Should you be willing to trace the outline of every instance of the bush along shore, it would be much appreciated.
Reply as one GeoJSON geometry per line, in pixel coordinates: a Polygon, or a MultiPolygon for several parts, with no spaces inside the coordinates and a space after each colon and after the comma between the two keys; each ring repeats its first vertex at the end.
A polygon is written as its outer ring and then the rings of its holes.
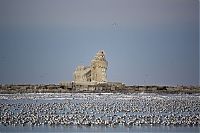
{"type": "Polygon", "coordinates": [[[28,84],[18,85],[14,84],[16,85],[0,85],[0,93],[3,94],[25,93],[78,93],[103,93],[103,92],[110,93],[142,93],[140,92],[149,93],[185,93],[189,94],[196,93],[200,93],[200,87],[198,86],[136,86],[138,85],[132,86],[127,86],[123,85],[117,86],[112,86],[104,84],[97,85],[81,86],[72,86],[51,84],[45,85],[30,85],[28,84]]]}

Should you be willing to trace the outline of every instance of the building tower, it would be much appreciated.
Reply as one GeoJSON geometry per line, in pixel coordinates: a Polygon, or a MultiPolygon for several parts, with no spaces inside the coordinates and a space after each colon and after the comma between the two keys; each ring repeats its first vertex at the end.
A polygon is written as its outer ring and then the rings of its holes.
{"type": "Polygon", "coordinates": [[[98,52],[97,53],[96,55],[91,62],[91,81],[94,82],[107,82],[107,77],[106,70],[107,72],[108,62],[106,60],[105,56],[105,52],[102,50],[98,52]]]}

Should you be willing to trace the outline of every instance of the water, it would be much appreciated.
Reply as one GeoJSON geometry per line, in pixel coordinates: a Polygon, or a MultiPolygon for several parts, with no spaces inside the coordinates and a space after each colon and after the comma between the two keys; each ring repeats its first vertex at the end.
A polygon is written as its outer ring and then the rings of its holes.
{"type": "MultiPolygon", "coordinates": [[[[184,116],[195,116],[199,118],[200,106],[200,94],[190,95],[180,94],[161,94],[163,95],[155,94],[140,93],[132,94],[109,93],[98,95],[100,94],[90,93],[85,94],[83,93],[46,93],[36,94],[31,93],[27,94],[0,94],[0,115],[2,119],[5,114],[7,116],[6,112],[14,114],[10,115],[13,117],[19,114],[23,116],[23,113],[31,112],[29,115],[34,115],[38,116],[45,115],[49,115],[49,111],[50,112],[55,113],[56,110],[56,114],[50,114],[52,116],[58,115],[61,117],[69,115],[77,115],[77,119],[80,116],[93,115],[97,118],[100,117],[105,120],[110,119],[110,115],[116,120],[118,116],[123,117],[124,114],[126,114],[126,121],[129,116],[142,116],[154,114],[157,115],[169,115],[173,114],[178,117],[179,115],[184,116]],[[46,113],[44,110],[48,107],[46,113]],[[155,110],[152,113],[151,109],[155,110]],[[113,109],[116,109],[113,113],[113,109]],[[36,112],[38,114],[33,114],[36,112]]],[[[60,125],[62,124],[54,125],[43,124],[39,125],[27,125],[23,126],[20,124],[12,125],[6,124],[6,126],[2,123],[0,126],[0,133],[11,132],[78,132],[116,132],[155,133],[175,133],[179,132],[188,133],[200,133],[200,128],[199,124],[195,125],[182,125],[176,126],[172,125],[166,126],[158,124],[153,126],[149,125],[140,125],[124,126],[120,124],[113,127],[109,125],[107,126],[99,124],[90,126],[69,125],[60,125]]],[[[4,123],[4,120],[0,121],[4,123]]]]}
{"type": "Polygon", "coordinates": [[[15,133],[20,132],[18,133],[25,132],[41,132],[45,133],[50,132],[123,132],[142,133],[180,133],[178,132],[185,133],[199,133],[200,131],[200,127],[188,127],[190,126],[182,127],[177,127],[159,126],[141,126],[125,127],[119,126],[114,128],[112,127],[97,126],[93,127],[77,126],[39,126],[35,127],[29,126],[21,127],[23,126],[15,126],[17,127],[11,126],[6,126],[0,125],[0,133],[15,132],[15,133]]]}

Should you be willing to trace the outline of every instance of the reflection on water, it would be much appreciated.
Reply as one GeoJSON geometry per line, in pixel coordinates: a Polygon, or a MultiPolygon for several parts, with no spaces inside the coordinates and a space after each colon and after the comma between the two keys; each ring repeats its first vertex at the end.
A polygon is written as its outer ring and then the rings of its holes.
{"type": "Polygon", "coordinates": [[[114,127],[96,126],[92,127],[82,126],[38,126],[34,127],[30,126],[24,126],[26,127],[19,126],[13,127],[15,126],[6,126],[0,125],[0,131],[1,133],[10,132],[44,132],[42,133],[49,132],[124,132],[143,133],[170,133],[179,133],[177,132],[186,133],[199,133],[200,131],[200,127],[188,127],[190,126],[183,127],[185,126],[180,127],[176,127],[160,126],[136,126],[128,127],[120,126],[113,128],[114,127]]]}

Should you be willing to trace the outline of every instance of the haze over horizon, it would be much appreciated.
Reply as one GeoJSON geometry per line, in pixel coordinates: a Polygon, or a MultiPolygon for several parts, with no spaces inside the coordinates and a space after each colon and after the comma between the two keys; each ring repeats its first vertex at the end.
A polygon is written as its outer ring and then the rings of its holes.
{"type": "Polygon", "coordinates": [[[0,84],[9,84],[13,83],[20,84],[28,83],[35,84],[41,84],[58,83],[61,81],[72,81],[73,73],[75,69],[78,65],[90,65],[91,59],[95,56],[96,52],[103,49],[106,53],[106,58],[108,62],[108,71],[107,73],[109,81],[117,81],[125,83],[129,85],[199,85],[199,0],[84,0],[41,0],[36,0],[32,1],[22,0],[15,1],[9,0],[0,0],[0,84]]]}

